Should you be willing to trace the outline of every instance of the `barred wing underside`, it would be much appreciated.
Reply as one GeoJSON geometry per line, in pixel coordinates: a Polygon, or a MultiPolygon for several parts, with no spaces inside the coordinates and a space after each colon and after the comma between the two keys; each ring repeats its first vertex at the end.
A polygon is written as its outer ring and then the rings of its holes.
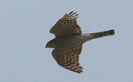
{"type": "Polygon", "coordinates": [[[76,19],[78,18],[78,14],[77,13],[72,11],[72,12],[69,13],[64,15],[51,29],[50,32],[54,34],[55,34],[56,37],[62,37],[72,35],[78,35],[82,33],[80,26],[78,25],[76,19]]]}
{"type": "Polygon", "coordinates": [[[81,44],[80,46],[76,46],[71,48],[62,49],[56,48],[53,50],[52,54],[57,63],[61,66],[72,71],[79,73],[81,73],[83,68],[80,66],[79,60],[79,56],[81,52],[82,48],[81,44]]]}

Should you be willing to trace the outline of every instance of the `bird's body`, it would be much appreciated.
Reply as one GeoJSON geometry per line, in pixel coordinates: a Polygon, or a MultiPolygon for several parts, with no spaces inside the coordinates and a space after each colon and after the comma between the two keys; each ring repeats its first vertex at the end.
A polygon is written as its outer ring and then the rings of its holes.
{"type": "Polygon", "coordinates": [[[92,39],[106,36],[114,34],[114,30],[111,30],[102,32],[94,33],[86,33],[78,35],[73,35],[59,38],[52,39],[55,41],[55,46],[51,47],[54,48],[58,47],[62,48],[66,48],[70,47],[75,46],[78,44],[79,45],[81,45],[87,41],[92,39]],[[68,46],[69,45],[71,46],[68,46]]]}
{"type": "Polygon", "coordinates": [[[55,34],[56,35],[55,39],[52,40],[47,43],[46,47],[53,48],[54,48],[53,52],[52,53],[53,56],[59,65],[65,68],[78,73],[81,73],[83,68],[80,65],[79,60],[79,56],[82,50],[82,46],[86,41],[101,37],[112,35],[114,34],[114,30],[110,30],[101,32],[91,33],[82,34],[82,32],[80,26],[77,24],[76,19],[78,15],[79,14],[77,14],[73,12],[68,13],[70,14],[65,14],[54,26],[50,31],[50,32],[55,34]]]}
{"type": "Polygon", "coordinates": [[[74,46],[78,44],[79,44],[79,45],[84,43],[84,39],[86,38],[88,38],[82,35],[72,35],[74,36],[69,36],[60,38],[56,38],[54,39],[55,41],[55,46],[53,48],[57,47],[66,48],[74,46]],[[65,44],[64,45],[64,43],[65,43],[65,44]],[[68,46],[69,45],[71,46],[68,46]]]}

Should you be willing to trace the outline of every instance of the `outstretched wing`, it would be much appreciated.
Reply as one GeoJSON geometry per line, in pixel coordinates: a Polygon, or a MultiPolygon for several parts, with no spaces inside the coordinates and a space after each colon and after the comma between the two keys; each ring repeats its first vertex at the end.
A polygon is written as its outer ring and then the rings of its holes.
{"type": "Polygon", "coordinates": [[[78,14],[77,13],[72,11],[72,12],[69,13],[64,15],[51,29],[50,32],[56,35],[56,37],[62,37],[72,35],[77,35],[82,34],[81,28],[80,27],[77,23],[76,19],[78,18],[78,14]]]}
{"type": "Polygon", "coordinates": [[[68,48],[65,49],[55,48],[52,53],[53,56],[57,63],[61,66],[74,72],[81,73],[83,68],[80,66],[79,60],[79,56],[81,52],[82,48],[82,45],[78,46],[77,46],[70,48],[66,49],[68,48]]]}

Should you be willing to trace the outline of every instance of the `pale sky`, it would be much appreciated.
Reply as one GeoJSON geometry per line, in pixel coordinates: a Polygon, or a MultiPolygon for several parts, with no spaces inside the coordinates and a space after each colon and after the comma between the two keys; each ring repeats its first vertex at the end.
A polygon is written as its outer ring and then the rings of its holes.
{"type": "Polygon", "coordinates": [[[0,82],[133,82],[133,36],[132,38],[133,32],[133,0],[0,0],[0,82]],[[80,61],[81,65],[84,69],[83,68],[83,73],[79,74],[70,71],[63,68],[59,66],[53,58],[51,54],[52,49],[46,49],[45,46],[47,42],[55,37],[54,35],[49,33],[49,31],[54,24],[66,13],[71,11],[75,11],[79,14],[78,23],[81,27],[84,33],[90,33],[114,29],[116,30],[116,35],[97,39],[85,43],[80,57],[80,61]]]}

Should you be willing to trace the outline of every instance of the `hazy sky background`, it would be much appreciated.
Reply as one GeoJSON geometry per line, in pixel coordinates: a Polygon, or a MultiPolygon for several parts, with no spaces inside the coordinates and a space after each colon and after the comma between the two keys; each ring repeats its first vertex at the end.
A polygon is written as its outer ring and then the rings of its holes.
{"type": "Polygon", "coordinates": [[[133,0],[0,0],[0,82],[133,82],[133,0]],[[78,23],[82,28],[83,32],[89,33],[107,30],[111,29],[115,29],[116,33],[114,36],[106,37],[89,41],[85,43],[80,58],[80,62],[83,68],[84,68],[83,73],[79,74],[70,71],[63,68],[58,65],[52,57],[51,53],[52,49],[44,49],[47,42],[55,37],[54,35],[49,33],[49,31],[54,24],[66,13],[73,10],[79,13],[78,23]]]}

